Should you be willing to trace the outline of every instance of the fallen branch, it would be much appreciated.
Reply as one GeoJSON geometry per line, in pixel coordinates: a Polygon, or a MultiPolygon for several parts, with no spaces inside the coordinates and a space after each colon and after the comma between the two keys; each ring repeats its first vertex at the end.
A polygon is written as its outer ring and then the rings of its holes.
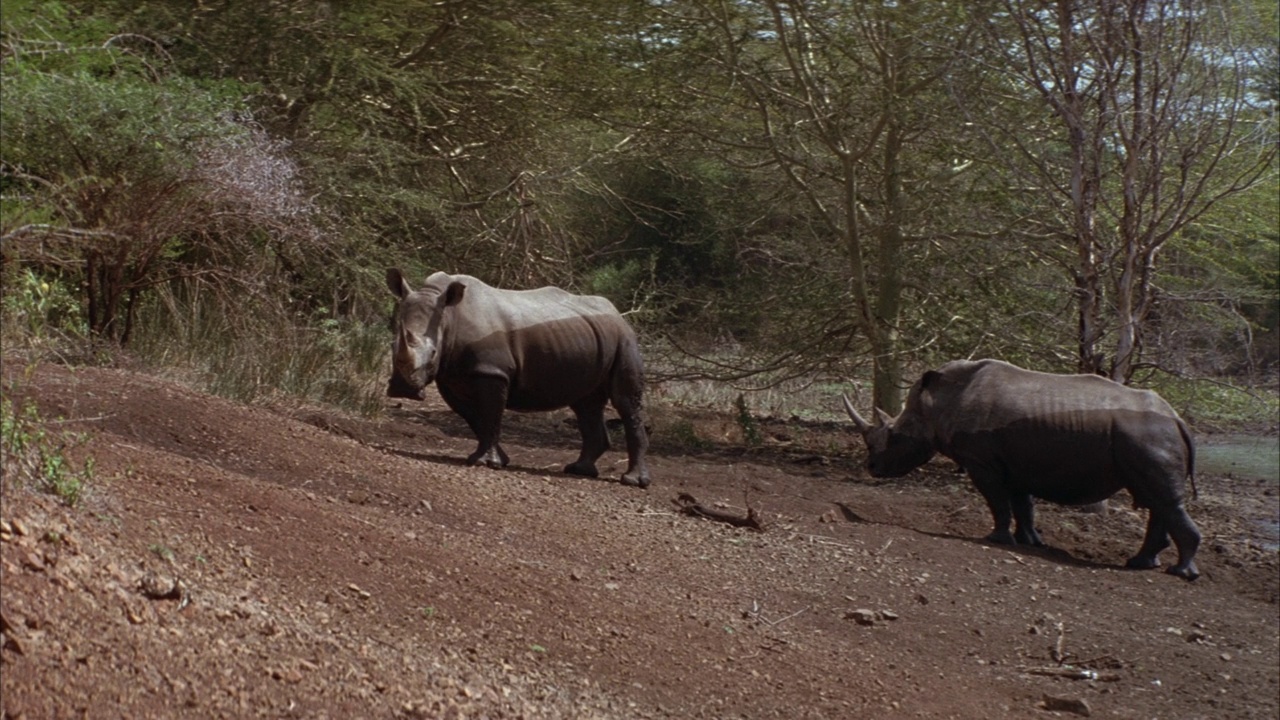
{"type": "Polygon", "coordinates": [[[743,527],[757,531],[763,531],[763,525],[755,508],[748,507],[746,517],[742,517],[735,514],[706,507],[702,505],[692,496],[686,493],[682,493],[672,501],[682,514],[714,520],[732,525],[736,527],[743,527]]]}
{"type": "Polygon", "coordinates": [[[801,614],[808,610],[813,606],[807,606],[790,614],[775,620],[770,620],[763,616],[763,611],[758,602],[753,600],[753,609],[746,613],[748,616],[761,621],[770,626],[776,626],[801,614]]]}

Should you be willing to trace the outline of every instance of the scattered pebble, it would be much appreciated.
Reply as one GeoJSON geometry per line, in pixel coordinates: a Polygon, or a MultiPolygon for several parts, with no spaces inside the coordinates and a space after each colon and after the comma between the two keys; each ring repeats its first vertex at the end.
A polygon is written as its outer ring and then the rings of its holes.
{"type": "Polygon", "coordinates": [[[877,620],[877,615],[875,611],[869,609],[859,608],[845,613],[844,617],[847,619],[852,619],[860,625],[869,626],[874,625],[877,620]]]}
{"type": "Polygon", "coordinates": [[[1091,716],[1091,709],[1084,699],[1049,695],[1045,694],[1040,705],[1046,710],[1053,712],[1067,712],[1086,717],[1091,716]]]}

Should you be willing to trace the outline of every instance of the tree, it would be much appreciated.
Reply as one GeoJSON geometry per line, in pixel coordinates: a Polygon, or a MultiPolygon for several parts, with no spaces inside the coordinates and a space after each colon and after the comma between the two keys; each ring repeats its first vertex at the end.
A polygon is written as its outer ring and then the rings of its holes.
{"type": "Polygon", "coordinates": [[[1080,372],[1103,374],[1127,384],[1142,355],[1144,335],[1158,290],[1158,259],[1166,246],[1220,201],[1251,189],[1271,171],[1277,147],[1266,123],[1253,115],[1246,84],[1255,68],[1231,33],[1226,11],[1214,3],[1179,0],[1104,0],[1092,4],[1069,0],[1005,0],[1004,11],[990,20],[990,47],[1007,77],[989,95],[1006,98],[1022,89],[1035,95],[1049,114],[1035,127],[1002,125],[988,96],[967,108],[971,116],[981,118],[995,149],[1012,148],[1011,167],[1041,191],[1053,215],[1052,229],[1072,252],[1065,263],[1072,273],[1078,317],[1077,360],[1080,372]]]}
{"type": "Polygon", "coordinates": [[[381,291],[380,268],[389,263],[476,273],[499,285],[526,286],[549,282],[571,285],[585,242],[566,232],[564,218],[582,167],[623,138],[598,138],[600,131],[585,121],[611,93],[608,72],[617,17],[636,5],[560,0],[379,0],[354,4],[286,0],[274,3],[211,2],[191,6],[149,1],[147,12],[137,12],[138,2],[106,2],[132,30],[169,39],[169,51],[186,74],[207,79],[239,78],[259,88],[249,100],[255,115],[272,135],[288,141],[318,202],[344,221],[345,252],[333,262],[299,267],[300,293],[342,295],[334,310],[351,313],[354,298],[381,291]]]}
{"type": "MultiPolygon", "coordinates": [[[[800,306],[821,321],[805,324],[805,346],[832,343],[848,352],[853,335],[863,338],[872,363],[873,401],[877,407],[897,409],[903,389],[903,312],[911,258],[935,233],[922,209],[935,199],[919,189],[939,190],[929,181],[954,169],[924,149],[939,140],[944,96],[940,79],[953,68],[970,39],[965,7],[922,2],[854,3],[813,0],[795,2],[767,1],[759,4],[706,2],[671,10],[671,27],[688,28],[686,35],[663,40],[669,51],[693,67],[711,69],[681,77],[674,93],[674,118],[660,121],[662,127],[700,138],[722,158],[785,182],[804,209],[787,210],[810,235],[807,252],[823,274],[832,272],[825,256],[844,257],[831,279],[843,285],[845,308],[800,306]]],[[[780,305],[801,304],[782,287],[775,298],[780,305]]]]}

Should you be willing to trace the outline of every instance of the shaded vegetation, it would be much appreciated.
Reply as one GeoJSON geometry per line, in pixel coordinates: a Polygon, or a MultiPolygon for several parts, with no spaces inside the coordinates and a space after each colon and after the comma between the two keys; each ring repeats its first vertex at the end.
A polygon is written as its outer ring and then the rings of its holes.
{"type": "MultiPolygon", "coordinates": [[[[13,0],[0,9],[0,221],[5,345],[94,359],[124,348],[158,366],[180,366],[221,393],[248,400],[285,394],[367,410],[377,407],[387,337],[382,269],[467,272],[508,288],[553,284],[612,298],[646,336],[655,380],[713,378],[732,386],[721,405],[747,424],[763,389],[812,382],[864,382],[874,402],[892,407],[919,370],[953,357],[993,356],[1049,371],[1102,370],[1147,386],[1206,378],[1274,394],[1280,355],[1280,192],[1277,177],[1276,9],[1267,3],[1239,2],[1220,15],[1195,2],[1171,16],[1154,0],[1132,38],[1067,58],[1027,52],[1025,38],[1058,31],[1055,3],[996,2],[944,7],[918,3],[661,3],[591,0],[373,1],[356,6],[288,0],[271,4],[13,0]],[[1183,123],[1157,142],[1131,136],[1146,165],[1125,164],[1137,154],[1082,105],[1079,127],[1064,127],[1047,69],[1109,67],[1117,87],[1133,87],[1134,42],[1178,31],[1222,63],[1161,66],[1160,91],[1145,95],[1154,114],[1177,112],[1183,123]],[[1096,173],[1090,263],[1082,266],[1082,228],[1065,191],[1072,162],[1096,173]],[[1160,223],[1173,182],[1207,189],[1181,224],[1160,223]],[[1071,149],[1081,131],[1095,156],[1071,149]]],[[[1115,20],[1106,8],[1072,26],[1085,39],[1115,20]]],[[[1102,104],[1130,96],[1113,88],[1102,104]]]]}

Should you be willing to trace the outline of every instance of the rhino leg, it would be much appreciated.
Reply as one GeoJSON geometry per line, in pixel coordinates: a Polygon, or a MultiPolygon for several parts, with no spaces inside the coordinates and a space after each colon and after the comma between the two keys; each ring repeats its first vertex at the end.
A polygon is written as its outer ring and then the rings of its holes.
{"type": "Polygon", "coordinates": [[[1046,545],[1040,536],[1034,524],[1034,501],[1030,494],[1012,495],[1011,500],[1013,514],[1017,524],[1014,539],[1020,544],[1042,547],[1046,545]]]}
{"type": "Polygon", "coordinates": [[[610,446],[604,419],[605,398],[601,397],[594,397],[571,406],[577,418],[582,440],[582,447],[578,459],[563,470],[567,473],[594,478],[598,477],[597,460],[610,446]]]}
{"type": "Polygon", "coordinates": [[[1199,575],[1199,571],[1194,562],[1194,557],[1201,540],[1201,535],[1197,527],[1186,512],[1185,508],[1180,505],[1171,510],[1168,520],[1169,531],[1178,550],[1179,556],[1177,564],[1170,567],[1167,572],[1188,580],[1195,580],[1199,575]]]}
{"type": "Polygon", "coordinates": [[[998,544],[1013,545],[1018,542],[1011,528],[1014,516],[1013,511],[1013,501],[1000,476],[985,470],[968,467],[967,469],[974,484],[986,501],[993,518],[994,528],[984,539],[998,544]]]}
{"type": "Polygon", "coordinates": [[[492,468],[503,468],[509,463],[509,458],[500,445],[501,422],[506,403],[508,384],[505,379],[493,377],[476,377],[471,379],[466,399],[460,398],[444,387],[440,387],[442,395],[453,410],[463,417],[478,439],[477,449],[465,460],[468,465],[482,464],[492,468]]]}
{"type": "Polygon", "coordinates": [[[1151,509],[1146,536],[1138,554],[1126,561],[1126,568],[1147,569],[1159,566],[1158,554],[1170,546],[1170,536],[1179,551],[1178,562],[1166,571],[1171,574],[1193,581],[1200,574],[1193,560],[1201,539],[1200,532],[1181,504],[1173,506],[1151,509]]]}
{"type": "Polygon", "coordinates": [[[622,484],[642,488],[647,488],[651,480],[646,458],[649,441],[644,423],[642,408],[643,377],[639,362],[639,354],[635,353],[635,367],[625,363],[615,374],[611,391],[611,401],[623,421],[625,433],[628,458],[628,468],[620,479],[622,484]]]}
{"type": "Polygon", "coordinates": [[[1170,545],[1169,536],[1164,513],[1159,513],[1153,510],[1149,515],[1147,528],[1143,543],[1137,554],[1127,560],[1126,567],[1132,569],[1147,569],[1154,568],[1159,566],[1158,554],[1170,545]]]}

